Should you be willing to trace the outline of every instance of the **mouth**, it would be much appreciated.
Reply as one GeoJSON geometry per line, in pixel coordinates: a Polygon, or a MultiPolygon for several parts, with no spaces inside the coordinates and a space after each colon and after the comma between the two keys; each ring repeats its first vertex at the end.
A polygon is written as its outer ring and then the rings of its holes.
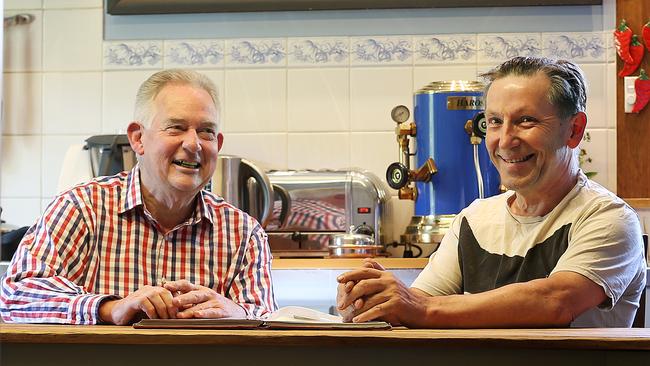
{"type": "Polygon", "coordinates": [[[535,154],[530,154],[520,158],[507,159],[500,155],[499,156],[501,159],[502,160],[507,163],[512,164],[524,162],[530,160],[534,155],[535,154]]]}
{"type": "Polygon", "coordinates": [[[181,167],[191,169],[197,169],[202,165],[198,162],[193,162],[177,159],[176,159],[171,162],[174,164],[181,167]]]}

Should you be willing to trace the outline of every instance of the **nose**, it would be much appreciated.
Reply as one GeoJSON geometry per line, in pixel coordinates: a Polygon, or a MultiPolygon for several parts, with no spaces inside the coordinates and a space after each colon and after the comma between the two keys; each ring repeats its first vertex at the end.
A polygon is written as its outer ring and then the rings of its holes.
{"type": "Polygon", "coordinates": [[[514,147],[518,145],[520,141],[517,134],[517,127],[512,123],[508,122],[504,122],[498,133],[499,141],[499,148],[506,149],[514,147]]]}
{"type": "Polygon", "coordinates": [[[202,150],[200,137],[195,129],[190,128],[185,132],[183,140],[183,148],[188,151],[192,153],[196,153],[202,150]]]}

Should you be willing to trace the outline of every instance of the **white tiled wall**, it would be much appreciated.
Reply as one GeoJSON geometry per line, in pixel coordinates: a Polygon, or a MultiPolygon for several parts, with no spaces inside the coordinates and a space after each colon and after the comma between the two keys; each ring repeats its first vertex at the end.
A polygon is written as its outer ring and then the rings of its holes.
{"type": "MultiPolygon", "coordinates": [[[[488,69],[513,54],[528,55],[569,56],[583,66],[591,85],[588,108],[591,141],[583,144],[593,162],[583,168],[597,172],[595,180],[615,190],[615,66],[609,32],[543,33],[413,35],[409,36],[371,35],[364,37],[296,37],[272,39],[230,39],[111,41],[102,40],[102,0],[5,0],[5,15],[28,12],[36,17],[32,24],[5,28],[4,67],[5,115],[2,139],[1,201],[4,219],[15,225],[30,225],[56,192],[59,171],[67,147],[93,134],[122,132],[132,116],[133,102],[137,86],[152,73],[166,67],[192,67],[209,75],[220,89],[225,139],[223,152],[242,156],[255,161],[267,169],[332,168],[363,167],[382,177],[388,164],[399,158],[393,133],[395,125],[388,114],[393,106],[403,104],[412,109],[412,92],[434,80],[476,79],[477,73],[488,69]]],[[[395,217],[409,218],[412,204],[402,203],[394,207],[395,217]]]]}

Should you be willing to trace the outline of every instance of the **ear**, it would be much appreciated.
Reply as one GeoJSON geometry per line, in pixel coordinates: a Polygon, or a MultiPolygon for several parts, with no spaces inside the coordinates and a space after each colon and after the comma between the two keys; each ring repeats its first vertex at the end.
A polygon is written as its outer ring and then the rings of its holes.
{"type": "Polygon", "coordinates": [[[579,112],[571,118],[570,121],[571,134],[567,142],[567,146],[571,148],[575,148],[579,145],[582,140],[585,130],[587,122],[587,115],[583,112],[579,112]]]}
{"type": "Polygon", "coordinates": [[[134,121],[128,124],[127,131],[127,136],[131,146],[134,152],[138,155],[143,155],[144,151],[144,146],[142,136],[143,138],[144,128],[140,123],[134,121]]]}
{"type": "Polygon", "coordinates": [[[221,151],[221,149],[223,145],[223,135],[220,131],[217,136],[218,147],[218,151],[221,151]]]}

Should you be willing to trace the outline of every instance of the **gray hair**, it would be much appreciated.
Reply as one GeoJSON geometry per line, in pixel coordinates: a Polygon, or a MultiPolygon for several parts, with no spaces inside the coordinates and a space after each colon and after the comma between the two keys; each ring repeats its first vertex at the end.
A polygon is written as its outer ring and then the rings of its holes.
{"type": "MultiPolygon", "coordinates": [[[[215,109],[219,114],[219,101],[217,89],[214,83],[206,76],[200,73],[190,70],[178,69],[168,69],[155,73],[142,83],[136,95],[134,114],[134,119],[142,124],[146,127],[150,127],[153,118],[152,107],[153,101],[163,88],[169,84],[173,84],[188,85],[205,90],[211,97],[214,103],[215,109]]],[[[221,127],[217,120],[217,128],[221,127]]]]}
{"type": "Polygon", "coordinates": [[[549,79],[551,84],[548,91],[547,96],[549,102],[557,108],[559,117],[563,119],[569,118],[579,112],[585,112],[586,108],[587,92],[587,83],[583,72],[578,66],[570,61],[564,60],[554,60],[542,57],[514,57],[480,76],[487,80],[487,85],[485,89],[485,96],[494,81],[511,75],[518,76],[533,76],[539,72],[544,73],[549,79]]]}

